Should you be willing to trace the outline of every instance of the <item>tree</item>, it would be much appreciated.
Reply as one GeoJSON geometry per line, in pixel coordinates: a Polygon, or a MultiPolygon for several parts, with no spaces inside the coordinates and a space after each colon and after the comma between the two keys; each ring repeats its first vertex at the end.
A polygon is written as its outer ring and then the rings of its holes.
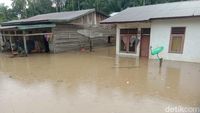
{"type": "Polygon", "coordinates": [[[84,0],[66,0],[65,3],[65,10],[70,11],[79,10],[83,9],[81,7],[81,2],[82,4],[84,0]]]}
{"type": "Polygon", "coordinates": [[[4,4],[0,4],[0,22],[2,22],[15,19],[17,18],[12,9],[10,9],[6,6],[4,4]]]}
{"type": "Polygon", "coordinates": [[[56,11],[59,12],[63,11],[65,6],[66,0],[53,0],[53,4],[54,3],[56,7],[56,11]]]}
{"type": "Polygon", "coordinates": [[[44,14],[48,13],[55,12],[55,10],[52,6],[53,4],[51,0],[28,0],[27,3],[28,1],[27,15],[28,17],[33,16],[40,14],[44,14]]]}
{"type": "Polygon", "coordinates": [[[16,14],[21,16],[21,18],[26,18],[27,16],[26,8],[27,6],[27,0],[12,0],[12,8],[13,10],[16,14]]]}

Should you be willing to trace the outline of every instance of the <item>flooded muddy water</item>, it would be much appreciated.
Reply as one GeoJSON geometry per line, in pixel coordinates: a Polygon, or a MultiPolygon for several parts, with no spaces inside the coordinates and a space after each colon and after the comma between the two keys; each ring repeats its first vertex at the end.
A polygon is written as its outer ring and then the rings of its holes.
{"type": "Polygon", "coordinates": [[[22,57],[10,58],[4,54],[0,54],[0,113],[164,113],[167,106],[200,107],[200,64],[196,63],[192,63],[169,61],[164,60],[162,68],[159,68],[159,63],[155,60],[150,60],[143,58],[130,58],[116,57],[114,47],[109,47],[105,48],[96,48],[94,52],[91,53],[87,52],[71,52],[56,54],[33,54],[28,57],[22,57]]]}

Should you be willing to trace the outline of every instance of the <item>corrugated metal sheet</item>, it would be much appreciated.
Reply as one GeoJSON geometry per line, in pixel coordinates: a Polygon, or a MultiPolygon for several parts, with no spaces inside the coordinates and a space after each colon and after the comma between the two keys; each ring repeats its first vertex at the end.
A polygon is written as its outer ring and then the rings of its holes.
{"type": "Polygon", "coordinates": [[[13,29],[18,27],[15,26],[0,26],[0,30],[3,29],[13,29]]]}
{"type": "Polygon", "coordinates": [[[187,17],[200,16],[200,1],[187,1],[183,2],[167,3],[163,4],[151,5],[138,7],[128,8],[114,16],[104,20],[100,23],[114,23],[129,22],[133,22],[148,21],[152,19],[172,18],[187,17]]]}
{"type": "Polygon", "coordinates": [[[21,25],[16,27],[21,30],[31,29],[42,28],[46,28],[55,27],[57,25],[53,24],[39,24],[35,25],[21,25]]]}
{"type": "Polygon", "coordinates": [[[1,25],[0,30],[3,29],[16,29],[23,30],[30,29],[43,28],[48,28],[57,26],[54,24],[37,24],[35,25],[23,25],[9,26],[2,26],[1,25]]]}
{"type": "Polygon", "coordinates": [[[89,13],[91,13],[95,11],[95,9],[90,9],[86,10],[72,11],[65,12],[53,13],[44,14],[31,17],[26,19],[16,20],[11,21],[2,23],[2,25],[5,25],[17,23],[22,23],[35,22],[39,21],[44,22],[62,21],[70,21],[80,17],[81,16],[85,15],[89,13]]]}

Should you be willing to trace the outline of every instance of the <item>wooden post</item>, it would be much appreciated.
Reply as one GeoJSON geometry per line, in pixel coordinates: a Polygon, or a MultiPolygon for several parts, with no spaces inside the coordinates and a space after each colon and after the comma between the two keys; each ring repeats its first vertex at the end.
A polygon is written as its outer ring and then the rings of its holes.
{"type": "Polygon", "coordinates": [[[14,34],[15,36],[17,34],[15,29],[14,34]]]}
{"type": "Polygon", "coordinates": [[[3,37],[2,37],[3,39],[4,45],[6,41],[5,35],[5,32],[3,30],[3,37]]]}
{"type": "Polygon", "coordinates": [[[23,31],[23,37],[24,47],[25,53],[27,56],[28,53],[26,40],[25,31],[23,31]]]}
{"type": "Polygon", "coordinates": [[[2,46],[6,46],[5,45],[4,41],[5,42],[4,36],[4,32],[2,30],[1,34],[2,38],[1,42],[2,40],[1,45],[1,52],[3,52],[4,47],[2,46]]]}
{"type": "Polygon", "coordinates": [[[91,53],[93,48],[92,46],[92,42],[90,38],[89,38],[90,50],[91,53]]]}
{"type": "Polygon", "coordinates": [[[163,59],[164,58],[160,58],[159,60],[159,64],[160,68],[162,67],[163,59]]]}
{"type": "Polygon", "coordinates": [[[12,39],[10,31],[9,34],[10,36],[9,37],[11,50],[11,53],[13,53],[13,52],[12,39]]]}
{"type": "Polygon", "coordinates": [[[90,33],[89,38],[90,48],[90,52],[92,52],[93,46],[91,38],[91,31],[88,32],[90,33]]]}

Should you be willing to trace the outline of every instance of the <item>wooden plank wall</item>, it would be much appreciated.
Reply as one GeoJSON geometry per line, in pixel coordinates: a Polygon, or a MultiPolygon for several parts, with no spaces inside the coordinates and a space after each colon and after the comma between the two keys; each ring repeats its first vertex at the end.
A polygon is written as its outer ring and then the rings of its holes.
{"type": "MultiPolygon", "coordinates": [[[[78,30],[86,28],[93,26],[101,26],[99,24],[100,21],[106,18],[106,17],[97,13],[91,13],[89,14],[84,16],[71,22],[70,21],[70,25],[65,23],[61,24],[61,23],[56,25],[56,27],[52,29],[53,35],[54,33],[53,40],[53,45],[50,49],[51,51],[55,53],[60,52],[71,50],[77,50],[81,48],[82,47],[87,48],[89,47],[89,43],[88,38],[83,36],[77,32],[78,30]],[[96,20],[96,25],[95,24],[95,18],[96,20]]],[[[107,37],[103,37],[105,38],[97,38],[92,40],[94,48],[96,46],[99,46],[106,45],[107,41],[107,37]]]]}
{"type": "MultiPolygon", "coordinates": [[[[72,50],[78,50],[83,47],[85,48],[89,48],[89,42],[88,38],[83,36],[76,31],[85,28],[80,26],[74,25],[57,25],[56,27],[52,29],[54,35],[53,36],[53,49],[51,49],[51,52],[58,53],[58,52],[62,52],[72,50]]],[[[92,40],[93,44],[94,47],[99,46],[105,46],[107,42],[107,37],[103,38],[97,38],[92,40]]]]}
{"type": "Polygon", "coordinates": [[[83,40],[84,43],[85,38],[80,35],[77,33],[77,29],[81,28],[79,26],[71,25],[57,25],[56,27],[52,29],[54,35],[53,36],[53,44],[54,48],[53,52],[61,52],[73,49],[77,49],[80,48],[80,44],[83,40]]]}

